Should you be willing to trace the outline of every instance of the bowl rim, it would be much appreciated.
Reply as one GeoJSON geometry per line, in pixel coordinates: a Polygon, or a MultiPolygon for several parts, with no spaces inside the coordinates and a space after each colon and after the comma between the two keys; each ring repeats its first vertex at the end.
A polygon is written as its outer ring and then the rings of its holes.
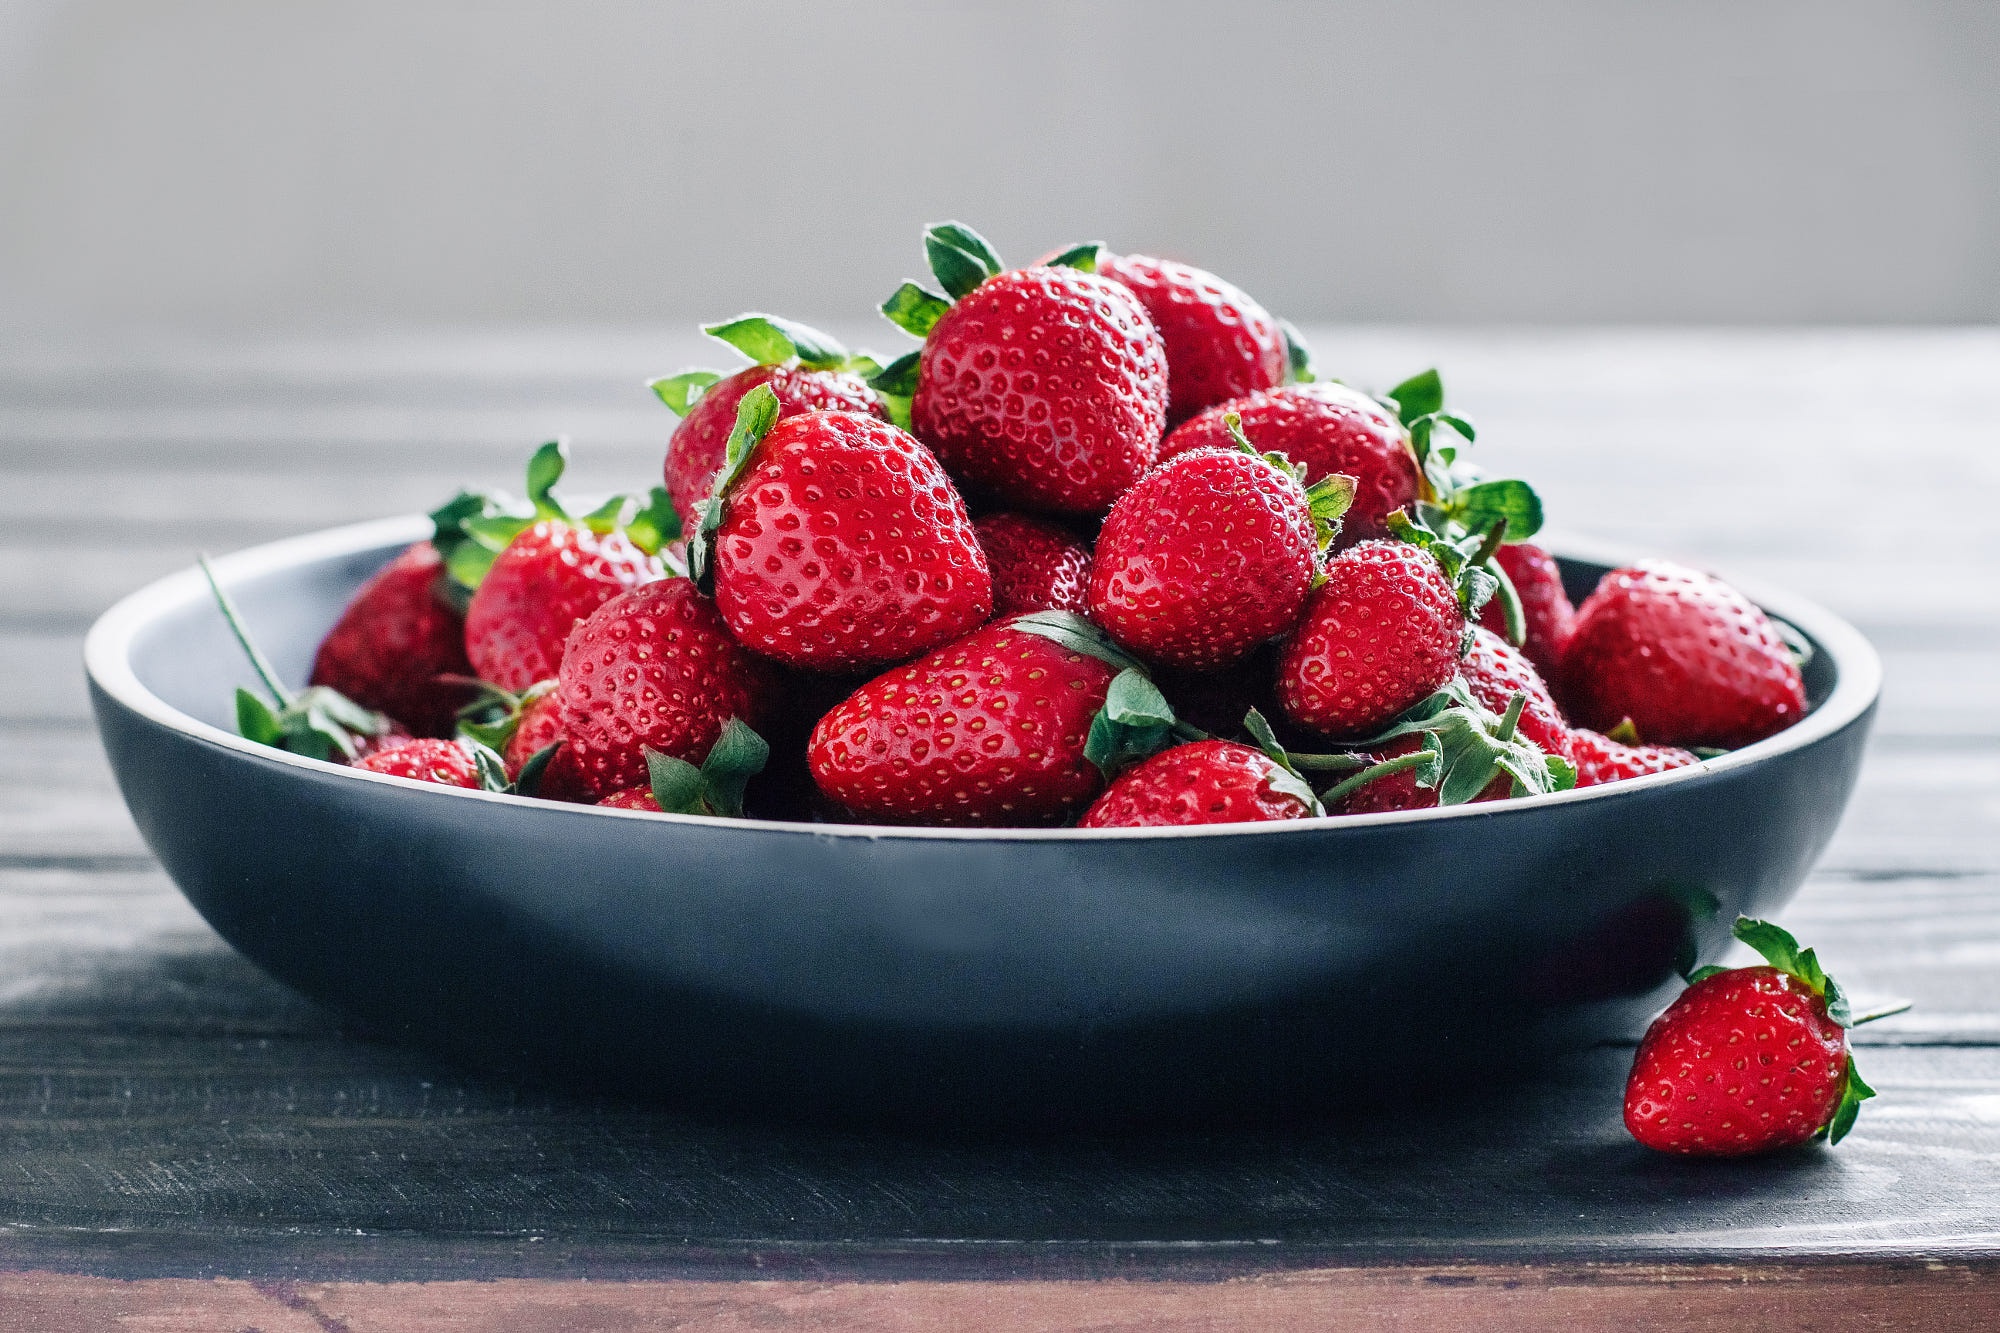
{"type": "MultiPolygon", "coordinates": [[[[1845,620],[1806,598],[1728,575],[1726,580],[1763,609],[1806,633],[1833,662],[1837,677],[1830,695],[1801,721],[1774,736],[1694,765],[1596,787],[1446,808],[1246,823],[1134,828],[967,828],[733,819],[562,803],[427,783],[359,770],[263,746],[188,715],[157,696],[140,681],[130,662],[133,640],[162,615],[210,598],[199,568],[190,565],[131,592],[103,613],[90,628],[83,647],[86,676],[97,689],[132,713],[199,742],[311,773],[331,773],[437,799],[523,804],[542,812],[833,838],[946,840],[973,843],[1020,841],[1083,842],[1191,838],[1249,838],[1449,820],[1500,818],[1578,802],[1616,799],[1741,769],[1810,745],[1844,729],[1866,713],[1879,696],[1882,672],[1879,656],[1864,636],[1845,620]]],[[[209,561],[223,584],[425,539],[432,528],[426,516],[410,515],[345,525],[254,546],[209,561]]],[[[1545,530],[1537,542],[1558,556],[1619,568],[1652,557],[1614,543],[1545,530]]]]}

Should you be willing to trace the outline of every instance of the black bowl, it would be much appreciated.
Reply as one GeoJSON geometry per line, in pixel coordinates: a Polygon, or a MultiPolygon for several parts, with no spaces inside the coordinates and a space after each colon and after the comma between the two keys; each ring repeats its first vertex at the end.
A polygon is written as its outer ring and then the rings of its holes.
{"type": "MultiPolygon", "coordinates": [[[[1428,812],[1191,829],[966,831],[757,822],[599,810],[405,782],[287,755],[243,741],[229,730],[232,687],[251,677],[196,571],[188,570],[131,595],[97,622],[85,652],[100,733],[137,826],[192,903],[226,940],[282,981],[384,1033],[470,1059],[736,1113],[916,1125],[1102,1126],[1290,1118],[1518,1063],[1550,1048],[1626,1034],[1663,1000],[1678,955],[1719,955],[1737,912],[1770,913],[1795,892],[1834,830],[1855,780],[1880,683],[1879,660],[1856,630],[1791,596],[1759,600],[1812,639],[1811,714],[1788,732],[1696,767],[1586,791],[1428,812]]],[[[426,527],[416,519],[369,523],[257,548],[215,563],[283,674],[302,681],[315,644],[362,579],[426,527]]],[[[1606,566],[1575,558],[1564,566],[1581,594],[1606,566]]]]}

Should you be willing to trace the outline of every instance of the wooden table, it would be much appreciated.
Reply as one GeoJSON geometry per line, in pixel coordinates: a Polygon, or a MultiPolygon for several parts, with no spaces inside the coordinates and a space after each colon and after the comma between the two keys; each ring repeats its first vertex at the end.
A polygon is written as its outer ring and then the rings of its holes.
{"type": "Polygon", "coordinates": [[[2000,332],[1452,334],[1352,329],[1317,332],[1322,366],[1367,385],[1440,363],[1491,467],[1536,480],[1558,524],[1802,589],[1855,619],[1885,653],[1889,681],[1872,755],[1845,828],[1786,919],[1857,991],[1913,996],[1914,1011],[1864,1030],[1860,1058],[1881,1094],[1844,1145],[1731,1166],[1663,1161],[1632,1145],[1617,1118],[1628,1047],[1593,1049],[1510,1092],[1468,1089],[1466,1106],[1281,1135],[1042,1143],[921,1142],[710,1124],[467,1073],[413,1051],[368,1043],[229,952],[174,892],[127,819],[92,733],[77,659],[85,627],[117,595],[208,551],[429,504],[462,481],[513,484],[528,447],[559,430],[574,436],[580,487],[645,483],[671,423],[640,386],[645,376],[716,358],[679,333],[8,345],[0,356],[0,1126],[0,1328],[344,1330],[749,1327],[1318,1328],[1347,1316],[1428,1328],[1624,1323],[1627,1328],[1754,1314],[1768,1326],[2000,1326],[2000,590],[1991,550],[2000,534],[2000,332]]]}

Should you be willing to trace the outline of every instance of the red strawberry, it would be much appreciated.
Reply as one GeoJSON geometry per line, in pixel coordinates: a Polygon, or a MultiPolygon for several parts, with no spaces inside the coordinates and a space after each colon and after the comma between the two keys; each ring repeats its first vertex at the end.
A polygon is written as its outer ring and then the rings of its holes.
{"type": "Polygon", "coordinates": [[[661,577],[663,567],[619,532],[601,534],[557,520],[541,520],[517,537],[496,557],[472,598],[466,617],[466,648],[478,677],[515,693],[557,673],[569,631],[618,593],[661,577]]]}
{"type": "Polygon", "coordinates": [[[517,776],[529,759],[548,746],[560,743],[564,738],[561,704],[555,680],[539,683],[527,693],[510,734],[500,752],[510,777],[517,776]]]}
{"type": "Polygon", "coordinates": [[[777,398],[781,418],[808,411],[842,410],[882,416],[882,406],[859,372],[873,369],[873,361],[850,356],[835,340],[806,326],[754,313],[703,330],[750,356],[757,364],[725,377],[709,371],[691,371],[654,381],[651,386],[665,404],[683,418],[669,442],[664,469],[666,486],[676,512],[684,518],[696,514],[711,492],[713,477],[725,465],[727,441],[734,427],[741,399],[757,385],[769,385],[777,398]]]}
{"type": "Polygon", "coordinates": [[[1154,469],[1116,501],[1098,537],[1089,589],[1089,615],[1125,648],[1168,666],[1197,671],[1225,668],[1295,625],[1319,568],[1319,557],[1352,493],[1345,478],[1327,478],[1309,493],[1284,463],[1256,454],[1238,432],[1238,444],[1181,455],[1154,469]]]}
{"type": "Polygon", "coordinates": [[[1624,1115],[1627,1128],[1641,1144],[1663,1152],[1708,1157],[1746,1156],[1805,1143],[1823,1131],[1836,1144],[1852,1125],[1861,1101],[1875,1095],[1855,1070],[1846,1031],[1856,1020],[1849,1016],[1847,1000],[1813,955],[1779,927],[1745,917],[1735,923],[1735,936],[1760,951],[1772,965],[1732,969],[1706,968],[1694,974],[1687,990],[1651,1025],[1638,1048],[1625,1092],[1624,1115]]]}
{"type": "MultiPolygon", "coordinates": [[[[1502,546],[1494,557],[1516,590],[1527,632],[1522,647],[1529,659],[1545,674],[1555,674],[1571,633],[1576,612],[1564,588],[1556,560],[1540,547],[1526,542],[1502,546]]],[[[1496,634],[1506,635],[1505,613],[1498,599],[1487,602],[1480,615],[1480,622],[1496,634]]]]}
{"type": "Polygon", "coordinates": [[[711,549],[717,605],[734,635],[746,646],[794,667],[829,672],[867,670],[904,660],[958,637],[991,617],[991,575],[963,502],[935,458],[910,435],[876,418],[849,412],[813,412],[778,421],[774,396],[761,386],[745,398],[715,499],[705,510],[691,555],[698,577],[711,549]]]}
{"type": "Polygon", "coordinates": [[[1629,717],[1644,737],[1657,744],[1737,748],[1797,723],[1808,707],[1800,671],[1777,628],[1754,604],[1723,582],[1677,565],[1654,561],[1608,573],[1580,609],[1560,668],[1564,699],[1578,723],[1605,731],[1629,717]]]}
{"type": "Polygon", "coordinates": [[[1525,654],[1483,626],[1474,626],[1472,647],[1461,664],[1461,671],[1476,700],[1491,713],[1504,714],[1516,692],[1525,697],[1517,726],[1522,734],[1546,753],[1572,760],[1570,728],[1539,672],[1525,654]]]}
{"type": "Polygon", "coordinates": [[[949,470],[1016,505],[1073,514],[1099,514],[1153,462],[1165,424],[1168,364],[1159,332],[1129,287],[1065,265],[1003,271],[987,243],[958,224],[938,224],[925,234],[934,270],[957,304],[908,283],[884,306],[884,314],[926,342],[921,352],[894,363],[870,383],[887,394],[909,394],[912,428],[949,470]]]}
{"type": "Polygon", "coordinates": [[[1238,823],[1306,818],[1322,812],[1309,787],[1295,774],[1258,749],[1228,741],[1205,740],[1166,749],[1120,774],[1080,819],[1079,827],[1094,828],[1238,823]]]}
{"type": "Polygon", "coordinates": [[[470,675],[461,616],[440,595],[445,576],[441,557],[429,541],[410,546],[367,581],[352,598],[318,648],[309,683],[330,687],[368,708],[384,712],[423,735],[451,735],[455,711],[471,697],[465,685],[439,681],[439,675],[470,675]]]}
{"type": "Polygon", "coordinates": [[[1698,762],[1697,756],[1687,750],[1674,747],[1627,744],[1587,728],[1573,728],[1570,733],[1572,757],[1577,767],[1577,787],[1588,787],[1693,765],[1698,762]]]}
{"type": "Polygon", "coordinates": [[[482,788],[482,778],[470,748],[459,740],[418,739],[404,745],[372,754],[355,762],[352,766],[361,770],[435,784],[473,789],[482,788]]]}
{"type": "MultiPolygon", "coordinates": [[[[1365,766],[1322,794],[1323,803],[1334,813],[1351,814],[1432,808],[1566,790],[1574,784],[1574,769],[1567,756],[1540,748],[1521,725],[1527,714],[1527,691],[1518,689],[1503,700],[1499,712],[1490,711],[1462,678],[1427,698],[1393,726],[1368,742],[1369,753],[1358,758],[1365,766]]],[[[1315,769],[1334,767],[1329,756],[1291,755],[1296,767],[1315,769]]]]}
{"type": "Polygon", "coordinates": [[[1161,443],[1162,460],[1203,448],[1231,443],[1224,417],[1232,411],[1240,416],[1243,430],[1264,451],[1282,454],[1304,467],[1307,484],[1335,474],[1352,476],[1357,486],[1354,501],[1343,522],[1342,543],[1347,544],[1388,535],[1383,521],[1389,513],[1412,505],[1419,497],[1419,471],[1408,432],[1392,411],[1368,396],[1338,384],[1317,382],[1275,388],[1213,407],[1185,421],[1161,443]]]}
{"type": "Polygon", "coordinates": [[[1084,611],[1092,557],[1090,549],[1056,524],[1018,514],[1000,512],[975,521],[974,528],[991,572],[994,590],[994,615],[1003,616],[1045,610],[1084,611]]]}
{"type": "MultiPolygon", "coordinates": [[[[1362,773],[1375,772],[1374,776],[1343,792],[1337,787],[1329,792],[1325,802],[1330,813],[1344,815],[1378,813],[1440,808],[1441,801],[1435,774],[1435,753],[1427,748],[1421,735],[1406,735],[1359,757],[1369,766],[1362,773]]],[[[1478,802],[1508,799],[1511,791],[1510,779],[1503,773],[1492,777],[1470,800],[1478,802]]]]}
{"type": "Polygon", "coordinates": [[[1299,624],[1281,648],[1276,683],[1280,705],[1292,721],[1336,740],[1368,737],[1457,675],[1460,649],[1467,625],[1458,594],[1435,558],[1424,550],[1401,541],[1365,541],[1327,562],[1327,581],[1309,595],[1299,624]]]}
{"type": "Polygon", "coordinates": [[[825,715],[814,729],[807,753],[813,777],[825,796],[856,815],[887,821],[961,825],[1029,825],[1055,823],[1090,799],[1102,787],[1103,776],[1085,751],[1094,716],[1104,704],[1115,667],[1090,652],[1057,642],[1027,626],[1034,618],[1016,617],[989,626],[868,682],[825,715]]]}
{"type": "Polygon", "coordinates": [[[1100,251],[1094,271],[1130,287],[1159,330],[1164,343],[1169,375],[1168,427],[1216,404],[1282,384],[1289,365],[1287,339],[1277,320],[1247,294],[1213,274],[1191,266],[1141,255],[1121,256],[1100,251]]]}
{"type": "Polygon", "coordinates": [[[660,812],[660,807],[650,788],[641,786],[620,790],[596,802],[598,806],[621,809],[660,812]]]}
{"type": "Polygon", "coordinates": [[[757,729],[767,725],[779,706],[778,675],[774,667],[742,648],[730,637],[714,604],[684,578],[670,578],[629,590],[604,604],[572,630],[564,652],[558,690],[567,745],[557,755],[573,751],[583,785],[598,798],[648,781],[647,749],[689,762],[700,762],[734,717],[757,729]]]}

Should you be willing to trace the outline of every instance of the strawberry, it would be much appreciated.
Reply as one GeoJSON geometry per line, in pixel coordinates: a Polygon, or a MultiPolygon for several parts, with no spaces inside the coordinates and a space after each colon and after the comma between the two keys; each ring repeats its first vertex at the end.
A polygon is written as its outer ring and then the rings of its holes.
{"type": "Polygon", "coordinates": [[[743,396],[759,385],[769,385],[778,400],[781,418],[816,410],[841,410],[883,416],[883,407],[862,376],[878,369],[871,357],[852,355],[834,339],[804,325],[762,314],[747,314],[723,323],[705,326],[703,331],[749,356],[755,364],[727,376],[704,370],[689,371],[654,381],[649,385],[664,404],[682,418],[669,443],[664,468],[666,488],[678,515],[693,516],[710,495],[713,477],[726,463],[726,447],[743,396]]]}
{"type": "Polygon", "coordinates": [[[367,771],[427,783],[472,789],[483,788],[482,775],[469,745],[460,741],[428,738],[378,752],[356,761],[352,767],[367,771]]]}
{"type": "Polygon", "coordinates": [[[1281,454],[1305,468],[1304,480],[1309,484],[1331,475],[1344,474],[1355,479],[1355,501],[1344,519],[1342,536],[1345,544],[1387,536],[1386,515],[1414,504],[1420,494],[1419,470],[1408,431],[1391,411],[1367,395],[1330,381],[1289,385],[1230,401],[1197,414],[1175,428],[1159,447],[1162,460],[1207,447],[1226,446],[1232,441],[1224,418],[1232,412],[1240,417],[1243,431],[1264,450],[1281,454]]]}
{"type": "Polygon", "coordinates": [[[621,592],[574,627],[565,645],[558,689],[566,752],[573,752],[581,785],[596,798],[646,782],[648,749],[688,762],[704,758],[733,718],[755,728],[767,725],[780,706],[776,668],[742,648],[730,637],[715,604],[685,578],[669,578],[621,592]]]}
{"type": "Polygon", "coordinates": [[[991,617],[993,596],[990,572],[962,500],[935,458],[909,434],[874,417],[848,412],[811,412],[780,421],[774,393],[763,385],[744,397],[724,469],[692,540],[689,557],[698,579],[712,566],[716,603],[730,629],[744,645],[794,667],[832,673],[877,669],[953,640],[991,617]]]}
{"type": "Polygon", "coordinates": [[[1875,1095],[1855,1069],[1846,1029],[1905,1007],[1901,1005],[1855,1018],[1842,991],[1822,969],[1812,949],[1800,950],[1792,935],[1769,923],[1739,916],[1733,934],[1767,958],[1769,965],[1729,969],[1709,966],[1691,975],[1689,987],[1650,1025],[1638,1048],[1624,1094],[1624,1120],[1637,1141],[1655,1150],[1689,1156],[1739,1157],[1800,1145],[1825,1132],[1829,1144],[1839,1142],[1853,1124],[1861,1102],[1875,1095]]]}
{"type": "Polygon", "coordinates": [[[1350,477],[1325,477],[1308,491],[1282,456],[1259,455],[1230,415],[1233,446],[1183,454],[1155,468],[1115,502],[1097,540],[1088,595],[1090,616],[1125,648],[1164,665],[1195,671],[1225,668],[1294,625],[1319,569],[1320,558],[1353,494],[1350,477]]]}
{"type": "Polygon", "coordinates": [[[1424,549],[1399,540],[1371,540],[1348,549],[1326,563],[1326,581],[1308,596],[1299,623],[1280,650],[1276,682],[1281,708],[1292,721],[1336,740],[1368,736],[1457,676],[1466,622],[1458,591],[1437,560],[1424,549]]]}
{"type": "Polygon", "coordinates": [[[907,282],[882,308],[891,321],[925,341],[922,349],[893,363],[869,382],[889,399],[892,419],[907,396],[911,427],[954,475],[992,491],[1012,505],[1079,515],[1099,514],[1153,463],[1164,427],[1167,398],[1167,361],[1161,335],[1130,287],[1065,263],[1004,271],[988,243],[965,227],[947,222],[930,227],[925,238],[933,269],[951,299],[907,282]]]}
{"type": "Polygon", "coordinates": [[[649,787],[640,786],[622,789],[594,803],[602,807],[653,812],[660,813],[660,806],[649,787]]]}
{"type": "Polygon", "coordinates": [[[1525,654],[1480,624],[1472,627],[1472,646],[1461,663],[1461,672],[1476,700],[1491,713],[1504,714],[1512,697],[1518,693],[1525,699],[1518,723],[1520,733],[1545,753],[1572,759],[1570,727],[1538,670],[1525,654]]]}
{"type": "Polygon", "coordinates": [[[1572,728],[1570,752],[1577,768],[1577,787],[1588,787],[1693,765],[1700,761],[1694,753],[1676,747],[1636,744],[1636,731],[1628,727],[1613,729],[1633,738],[1632,743],[1585,728],[1572,728]]]}
{"type": "Polygon", "coordinates": [[[1654,561],[1609,572],[1577,611],[1574,630],[1562,657],[1560,679],[1564,699],[1578,723],[1604,731],[1629,717],[1646,738],[1656,744],[1734,748],[1762,739],[1799,721],[1808,706],[1800,670],[1778,629],[1755,604],[1719,580],[1668,562],[1654,561]]]}
{"type": "Polygon", "coordinates": [[[1088,752],[1094,722],[1106,699],[1116,667],[1086,621],[1060,611],[998,621],[865,684],[821,718],[809,741],[808,758],[814,780],[826,797],[856,815],[886,821],[957,825],[1038,824],[1056,823],[1096,795],[1105,777],[1088,752]]]}
{"type": "Polygon", "coordinates": [[[482,682],[480,697],[459,712],[458,734],[495,750],[501,757],[510,778],[517,776],[525,764],[540,751],[563,740],[563,735],[556,679],[539,681],[517,695],[482,682]]]}
{"type": "MultiPolygon", "coordinates": [[[[1347,791],[1331,790],[1325,800],[1329,812],[1340,815],[1379,813],[1440,808],[1436,770],[1437,751],[1424,743],[1422,736],[1404,736],[1359,757],[1365,765],[1354,779],[1368,775],[1368,781],[1356,781],[1347,791]]],[[[1476,802],[1506,799],[1509,795],[1509,780],[1503,775],[1492,777],[1468,799],[1476,802]]]]}
{"type": "Polygon", "coordinates": [[[1215,275],[1187,265],[1142,255],[1120,256],[1101,251],[1096,255],[1095,272],[1130,287],[1161,333],[1168,367],[1168,428],[1209,407],[1284,383],[1290,363],[1286,333],[1272,315],[1245,293],[1215,275]]]}
{"type": "Polygon", "coordinates": [[[587,516],[572,516],[551,491],[567,466],[567,445],[558,440],[540,448],[527,465],[530,509],[525,512],[483,495],[462,494],[433,515],[439,531],[436,541],[455,582],[470,593],[465,620],[466,651],[478,678],[515,694],[556,675],[569,629],[621,591],[661,577],[665,569],[655,553],[679,533],[679,524],[662,488],[655,488],[651,504],[634,514],[634,498],[620,495],[587,516]]]}
{"type": "MultiPolygon", "coordinates": [[[[1539,546],[1522,542],[1502,546],[1495,555],[1496,563],[1504,570],[1519,600],[1526,635],[1521,648],[1540,671],[1554,675],[1573,628],[1575,610],[1567,596],[1556,560],[1539,546]]],[[[1501,599],[1494,599],[1481,610],[1480,622],[1497,634],[1507,634],[1506,612],[1501,599]]]]}
{"type": "Polygon", "coordinates": [[[1049,522],[1014,513],[994,513],[973,523],[993,580],[995,616],[1004,616],[1044,610],[1084,611],[1092,558],[1091,550],[1065,530],[1049,522]]]}
{"type": "Polygon", "coordinates": [[[1261,750],[1233,742],[1212,739],[1183,744],[1162,751],[1121,773],[1086,811],[1078,826],[1092,828],[1239,823],[1306,818],[1323,812],[1309,786],[1297,775],[1261,750]]]}
{"type": "Polygon", "coordinates": [[[315,656],[309,683],[334,689],[363,706],[386,713],[422,735],[450,735],[456,710],[470,698],[467,687],[438,680],[441,675],[466,675],[471,669],[465,653],[462,618],[439,591],[445,577],[442,559],[429,541],[408,547],[361,586],[322,641],[315,656]]]}

